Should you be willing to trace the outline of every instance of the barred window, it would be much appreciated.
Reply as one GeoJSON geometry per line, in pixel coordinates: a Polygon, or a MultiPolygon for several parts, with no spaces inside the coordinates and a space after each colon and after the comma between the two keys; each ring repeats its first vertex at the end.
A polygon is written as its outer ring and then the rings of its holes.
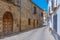
{"type": "Polygon", "coordinates": [[[28,25],[31,25],[31,19],[28,19],[28,25]]]}
{"type": "Polygon", "coordinates": [[[41,12],[41,17],[43,17],[43,12],[41,12]]]}
{"type": "Polygon", "coordinates": [[[38,13],[37,12],[35,5],[34,8],[34,14],[38,13]]]}
{"type": "Polygon", "coordinates": [[[38,19],[37,21],[37,26],[38,24],[38,19]]]}

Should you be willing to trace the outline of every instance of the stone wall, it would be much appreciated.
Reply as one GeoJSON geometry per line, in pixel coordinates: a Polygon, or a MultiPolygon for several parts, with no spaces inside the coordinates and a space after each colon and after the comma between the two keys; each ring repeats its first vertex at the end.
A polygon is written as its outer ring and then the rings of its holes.
{"type": "Polygon", "coordinates": [[[19,24],[20,25],[20,14],[18,10],[18,7],[15,6],[11,4],[9,4],[5,2],[0,1],[0,34],[4,33],[3,32],[3,17],[4,13],[9,12],[13,15],[13,32],[19,32],[20,29],[19,28],[20,26],[16,26],[19,24]]]}
{"type": "MultiPolygon", "coordinates": [[[[5,1],[0,1],[0,34],[4,33],[3,32],[3,16],[5,12],[10,12],[13,16],[13,33],[17,32],[31,29],[39,27],[42,25],[43,21],[42,17],[40,15],[42,14],[40,13],[44,11],[41,9],[30,1],[31,0],[21,0],[21,4],[17,6],[11,3],[3,2],[5,1]],[[35,13],[34,15],[34,5],[36,7],[37,11],[36,15],[35,13]],[[30,19],[30,26],[29,24],[28,19],[30,19]],[[19,6],[21,7],[18,7],[19,6]]],[[[16,3],[15,4],[19,1],[16,2],[15,0],[16,3]]]]}

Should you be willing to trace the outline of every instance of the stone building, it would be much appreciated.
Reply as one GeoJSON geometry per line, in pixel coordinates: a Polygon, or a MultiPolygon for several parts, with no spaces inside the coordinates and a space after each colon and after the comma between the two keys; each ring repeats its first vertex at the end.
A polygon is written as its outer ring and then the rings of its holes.
{"type": "Polygon", "coordinates": [[[43,23],[44,21],[43,25],[47,25],[47,20],[48,14],[47,14],[45,9],[44,8],[43,15],[43,23]]]}
{"type": "Polygon", "coordinates": [[[37,6],[36,7],[36,3],[35,5],[31,0],[0,0],[0,35],[4,35],[18,32],[31,29],[33,28],[37,28],[37,27],[42,25],[43,23],[43,18],[42,20],[43,14],[43,10],[37,6]]]}

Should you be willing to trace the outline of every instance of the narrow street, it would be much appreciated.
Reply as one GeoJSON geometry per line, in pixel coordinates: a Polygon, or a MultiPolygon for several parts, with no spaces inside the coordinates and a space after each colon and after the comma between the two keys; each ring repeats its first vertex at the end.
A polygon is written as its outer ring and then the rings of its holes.
{"type": "Polygon", "coordinates": [[[52,34],[51,33],[49,29],[49,27],[41,27],[43,28],[38,28],[27,32],[21,33],[20,34],[9,37],[3,38],[5,39],[0,39],[1,40],[56,40],[52,34]]]}

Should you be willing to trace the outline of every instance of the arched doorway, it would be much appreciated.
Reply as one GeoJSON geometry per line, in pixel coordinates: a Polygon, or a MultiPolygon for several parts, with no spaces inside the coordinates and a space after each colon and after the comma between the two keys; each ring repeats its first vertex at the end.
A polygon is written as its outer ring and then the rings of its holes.
{"type": "Polygon", "coordinates": [[[3,30],[4,34],[9,34],[13,32],[13,17],[11,13],[10,12],[6,12],[3,16],[3,30]]]}

